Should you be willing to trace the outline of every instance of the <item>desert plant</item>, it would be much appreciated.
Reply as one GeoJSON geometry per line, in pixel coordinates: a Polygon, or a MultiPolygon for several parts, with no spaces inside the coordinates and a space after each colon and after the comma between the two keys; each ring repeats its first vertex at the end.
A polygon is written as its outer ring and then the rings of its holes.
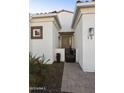
{"type": "Polygon", "coordinates": [[[50,59],[45,60],[44,53],[43,56],[39,57],[35,56],[37,55],[33,56],[32,53],[29,53],[29,73],[32,73],[37,74],[41,73],[41,70],[45,70],[47,66],[46,64],[45,66],[46,63],[50,61],[50,59]],[[43,64],[44,64],[44,65],[43,66],[43,64]]]}
{"type": "Polygon", "coordinates": [[[48,65],[46,64],[50,59],[45,60],[44,53],[43,56],[40,57],[35,55],[34,57],[31,52],[30,54],[29,52],[29,80],[30,86],[37,86],[37,87],[47,79],[46,75],[48,72],[48,65]]]}
{"type": "Polygon", "coordinates": [[[46,60],[44,54],[39,58],[39,63],[41,64],[45,64],[51,60],[49,59],[46,60]]]}
{"type": "Polygon", "coordinates": [[[34,57],[30,51],[29,56],[29,62],[32,63],[36,63],[45,64],[51,60],[49,59],[46,60],[44,54],[41,56],[37,56],[35,55],[34,57]]]}

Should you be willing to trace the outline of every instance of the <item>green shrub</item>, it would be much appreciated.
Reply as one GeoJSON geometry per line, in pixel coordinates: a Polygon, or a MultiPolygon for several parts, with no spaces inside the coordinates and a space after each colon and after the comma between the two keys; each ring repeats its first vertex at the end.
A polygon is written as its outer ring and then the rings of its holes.
{"type": "Polygon", "coordinates": [[[49,59],[45,61],[45,59],[44,55],[40,57],[33,56],[30,52],[29,55],[29,82],[31,87],[37,87],[41,85],[41,83],[42,83],[47,80],[47,76],[49,68],[49,66],[50,65],[46,64],[49,60],[49,59]]]}

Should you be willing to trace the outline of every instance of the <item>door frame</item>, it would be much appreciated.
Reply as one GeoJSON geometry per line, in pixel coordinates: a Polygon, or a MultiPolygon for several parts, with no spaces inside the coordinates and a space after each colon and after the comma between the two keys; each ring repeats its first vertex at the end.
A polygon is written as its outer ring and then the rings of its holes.
{"type": "Polygon", "coordinates": [[[59,32],[60,36],[59,34],[59,47],[62,48],[63,48],[62,45],[62,38],[65,36],[71,37],[71,42],[70,40],[71,47],[74,47],[74,34],[73,36],[74,32],[59,32]]]}

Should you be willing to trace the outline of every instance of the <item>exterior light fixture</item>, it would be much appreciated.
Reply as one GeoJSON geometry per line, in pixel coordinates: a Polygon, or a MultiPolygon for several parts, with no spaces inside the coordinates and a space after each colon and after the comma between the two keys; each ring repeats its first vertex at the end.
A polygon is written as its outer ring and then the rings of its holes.
{"type": "Polygon", "coordinates": [[[93,39],[94,33],[94,28],[92,27],[90,28],[89,29],[89,33],[88,40],[89,38],[93,39]]]}
{"type": "Polygon", "coordinates": [[[60,40],[60,36],[58,36],[59,41],[60,40]]]}

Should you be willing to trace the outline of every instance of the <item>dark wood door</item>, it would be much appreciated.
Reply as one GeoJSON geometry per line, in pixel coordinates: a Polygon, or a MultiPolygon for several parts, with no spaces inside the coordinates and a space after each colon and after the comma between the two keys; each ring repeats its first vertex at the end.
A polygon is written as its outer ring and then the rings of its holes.
{"type": "Polygon", "coordinates": [[[65,51],[65,61],[68,62],[72,62],[72,63],[76,62],[76,49],[73,48],[69,49],[71,48],[66,48],[65,51]]]}

